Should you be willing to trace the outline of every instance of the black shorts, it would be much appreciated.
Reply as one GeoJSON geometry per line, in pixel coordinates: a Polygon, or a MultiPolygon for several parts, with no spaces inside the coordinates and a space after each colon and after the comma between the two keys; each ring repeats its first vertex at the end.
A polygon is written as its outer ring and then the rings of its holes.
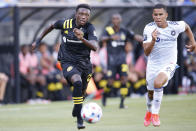
{"type": "Polygon", "coordinates": [[[125,57],[126,57],[123,53],[123,55],[108,56],[108,66],[107,77],[110,78],[114,78],[114,79],[116,78],[116,74],[119,74],[121,76],[127,76],[128,74],[128,65],[126,64],[125,57]]]}
{"type": "Polygon", "coordinates": [[[70,85],[71,83],[72,85],[71,81],[71,77],[75,74],[77,74],[81,76],[82,82],[84,87],[86,88],[87,85],[89,81],[92,76],[92,63],[91,65],[90,61],[86,61],[72,62],[66,61],[68,62],[61,62],[61,65],[63,70],[63,74],[65,78],[66,78],[70,85]]]}

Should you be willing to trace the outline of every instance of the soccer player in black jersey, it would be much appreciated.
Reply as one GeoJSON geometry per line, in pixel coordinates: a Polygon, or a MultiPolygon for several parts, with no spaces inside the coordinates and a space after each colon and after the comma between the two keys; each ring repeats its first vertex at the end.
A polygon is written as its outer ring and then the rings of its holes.
{"type": "Polygon", "coordinates": [[[44,37],[46,35],[51,31],[54,29],[58,29],[61,30],[62,39],[62,43],[60,47],[60,49],[58,53],[58,60],[60,61],[63,71],[64,76],[68,81],[68,82],[74,86],[72,97],[74,105],[73,109],[72,114],[73,117],[77,117],[77,125],[78,129],[82,129],[86,127],[83,125],[83,121],[81,117],[81,110],[87,85],[92,75],[92,67],[90,61],[90,52],[91,50],[96,51],[98,47],[97,40],[97,39],[94,26],[90,23],[88,21],[90,15],[91,9],[89,5],[85,4],[79,4],[76,9],[75,18],[59,20],[44,30],[44,31],[38,39],[32,44],[32,49],[36,48],[44,37]]]}
{"type": "Polygon", "coordinates": [[[102,100],[103,107],[104,106],[106,105],[106,99],[108,94],[112,87],[112,85],[117,73],[120,75],[121,84],[120,93],[121,95],[120,108],[125,108],[124,104],[124,100],[126,96],[128,93],[127,83],[127,79],[128,65],[127,65],[125,60],[126,58],[125,48],[126,42],[128,42],[130,40],[135,40],[139,42],[142,42],[142,36],[138,35],[136,35],[128,30],[120,26],[122,19],[120,14],[113,14],[112,17],[112,22],[113,26],[107,26],[104,31],[102,35],[101,40],[102,42],[106,42],[107,46],[108,60],[108,72],[107,70],[108,81],[107,88],[104,88],[104,92],[102,100]]]}

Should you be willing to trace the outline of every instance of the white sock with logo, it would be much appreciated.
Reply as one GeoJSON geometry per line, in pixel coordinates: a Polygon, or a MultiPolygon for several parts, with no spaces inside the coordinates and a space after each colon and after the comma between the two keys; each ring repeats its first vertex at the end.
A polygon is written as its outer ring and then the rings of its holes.
{"type": "Polygon", "coordinates": [[[152,109],[152,114],[159,114],[159,112],[160,108],[163,95],[163,88],[159,89],[155,89],[154,92],[153,96],[152,109]]]}

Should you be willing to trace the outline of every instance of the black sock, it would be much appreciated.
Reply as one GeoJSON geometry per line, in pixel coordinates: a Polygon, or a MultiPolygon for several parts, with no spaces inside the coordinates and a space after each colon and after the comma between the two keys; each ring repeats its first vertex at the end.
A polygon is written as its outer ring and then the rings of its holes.
{"type": "Polygon", "coordinates": [[[74,105],[72,113],[73,116],[76,117],[74,116],[80,117],[82,106],[83,101],[82,90],[82,82],[80,81],[76,81],[78,82],[73,83],[74,88],[72,97],[74,105]]]}

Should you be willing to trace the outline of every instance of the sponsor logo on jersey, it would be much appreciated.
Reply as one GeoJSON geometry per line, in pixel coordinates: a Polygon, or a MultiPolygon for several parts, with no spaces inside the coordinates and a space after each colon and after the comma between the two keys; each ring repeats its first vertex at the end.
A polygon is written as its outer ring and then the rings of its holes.
{"type": "Polygon", "coordinates": [[[67,68],[67,72],[70,72],[73,68],[74,67],[70,66],[67,68]]]}
{"type": "Polygon", "coordinates": [[[172,41],[176,41],[178,39],[174,38],[168,38],[164,39],[157,37],[156,42],[163,42],[172,41]]]}

